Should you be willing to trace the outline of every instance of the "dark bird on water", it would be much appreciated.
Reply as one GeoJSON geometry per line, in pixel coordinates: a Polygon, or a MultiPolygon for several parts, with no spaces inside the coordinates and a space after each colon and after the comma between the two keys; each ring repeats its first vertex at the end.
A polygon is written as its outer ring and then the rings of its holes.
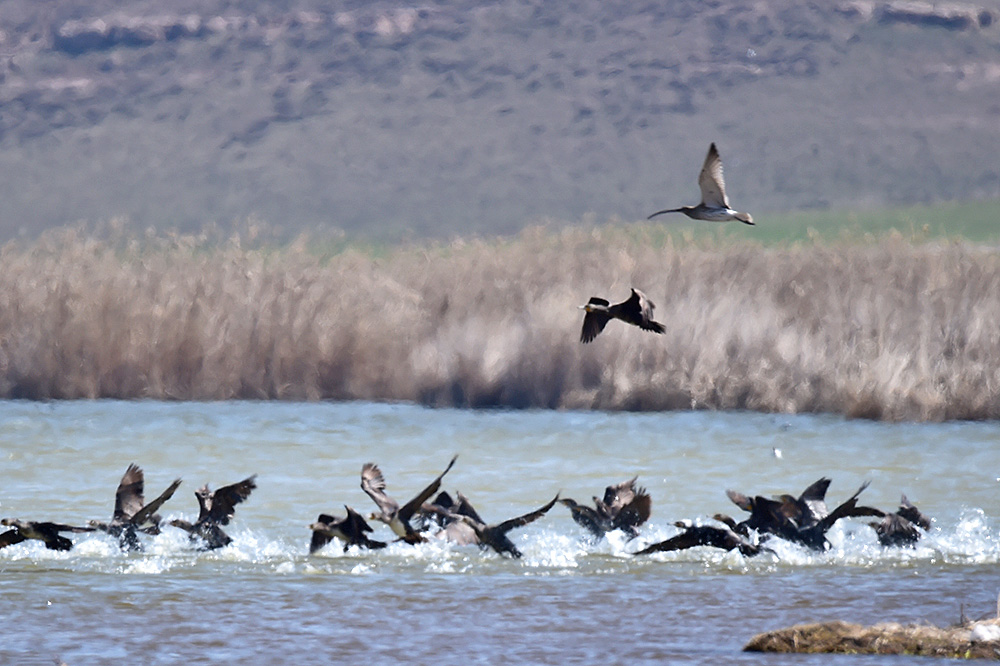
{"type": "Polygon", "coordinates": [[[909,501],[904,493],[901,498],[899,509],[895,512],[889,513],[883,513],[881,522],[872,522],[868,524],[875,529],[880,544],[884,546],[912,546],[920,540],[922,533],[931,530],[931,520],[909,501]]]}
{"type": "Polygon", "coordinates": [[[373,531],[364,518],[350,507],[345,504],[346,517],[340,518],[325,514],[320,514],[317,520],[309,526],[313,533],[310,544],[310,554],[317,552],[335,538],[343,542],[343,549],[345,553],[350,546],[357,546],[374,550],[384,548],[388,545],[384,542],[370,539],[365,534],[373,531]]]}
{"type": "Polygon", "coordinates": [[[457,459],[457,455],[452,458],[447,467],[436,479],[402,507],[385,493],[386,484],[380,468],[375,463],[367,463],[363,466],[361,474],[361,487],[377,505],[379,512],[370,514],[370,519],[380,521],[388,525],[401,540],[413,544],[427,541],[410,525],[410,520],[430,497],[439,490],[443,478],[452,467],[457,459]]]}
{"type": "Polygon", "coordinates": [[[457,492],[458,501],[453,501],[447,493],[441,493],[432,504],[422,506],[425,513],[437,514],[444,526],[439,537],[460,545],[479,545],[482,549],[491,548],[501,555],[507,554],[514,558],[519,558],[523,555],[507,535],[513,529],[524,526],[544,516],[554,505],[559,498],[558,494],[548,503],[533,511],[497,524],[487,524],[480,516],[466,496],[457,492]]]}
{"type": "Polygon", "coordinates": [[[194,491],[200,507],[199,517],[194,524],[178,519],[172,520],[170,524],[188,532],[192,540],[202,538],[206,550],[221,548],[231,543],[232,539],[223,531],[221,526],[228,525],[235,513],[235,506],[246,500],[256,487],[256,474],[242,481],[211,491],[207,484],[194,491]]]}
{"type": "MultiPolygon", "coordinates": [[[[728,523],[725,528],[709,525],[693,525],[685,521],[673,523],[683,531],[673,537],[651,545],[633,554],[639,555],[688,549],[698,546],[708,546],[728,551],[736,549],[743,555],[747,557],[753,556],[770,549],[764,548],[757,544],[751,543],[748,539],[734,531],[728,523]]],[[[724,516],[716,516],[715,519],[725,523],[724,516]]]]}
{"type": "Polygon", "coordinates": [[[637,476],[629,480],[606,488],[603,499],[593,497],[594,507],[580,504],[569,498],[559,499],[560,503],[568,507],[575,522],[586,529],[596,538],[601,538],[608,532],[621,529],[630,539],[638,536],[638,528],[651,516],[651,498],[644,488],[636,487],[637,476]]]}
{"type": "Polygon", "coordinates": [[[660,334],[664,333],[665,329],[663,325],[653,320],[653,312],[655,305],[639,290],[632,288],[630,298],[623,302],[612,305],[607,300],[597,297],[591,297],[588,303],[579,307],[586,312],[583,323],[580,339],[582,343],[589,343],[600,333],[611,319],[618,319],[644,330],[660,334]]]}
{"type": "Polygon", "coordinates": [[[857,505],[858,496],[869,486],[867,481],[849,498],[829,512],[825,500],[825,495],[831,480],[823,477],[806,488],[798,498],[785,493],[777,499],[770,499],[760,496],[750,497],[731,490],[726,491],[728,497],[738,506],[751,513],[750,518],[737,525],[738,531],[749,530],[773,534],[784,539],[818,551],[826,550],[830,545],[826,537],[827,531],[841,518],[883,515],[878,509],[857,505]]]}
{"type": "Polygon", "coordinates": [[[18,519],[5,518],[0,521],[0,525],[13,528],[0,535],[0,549],[23,542],[30,539],[43,541],[46,548],[51,550],[68,551],[72,549],[74,543],[69,539],[62,536],[60,532],[82,533],[96,531],[90,527],[79,527],[50,522],[23,521],[18,519]]]}
{"type": "Polygon", "coordinates": [[[144,474],[142,469],[134,464],[130,464],[118,485],[112,519],[109,524],[95,520],[88,521],[89,526],[118,538],[121,549],[126,551],[141,550],[141,544],[138,539],[137,532],[149,534],[160,534],[160,517],[156,512],[174,493],[181,482],[181,478],[175,479],[162,494],[146,505],[144,498],[144,474]]]}
{"type": "Polygon", "coordinates": [[[749,213],[736,211],[730,206],[725,190],[722,162],[717,149],[713,141],[710,146],[702,168],[698,177],[698,182],[702,198],[701,202],[696,206],[683,206],[679,208],[662,210],[652,214],[646,219],[651,219],[661,214],[678,212],[696,220],[723,222],[733,220],[738,220],[748,225],[754,225],[752,217],[749,213]]]}

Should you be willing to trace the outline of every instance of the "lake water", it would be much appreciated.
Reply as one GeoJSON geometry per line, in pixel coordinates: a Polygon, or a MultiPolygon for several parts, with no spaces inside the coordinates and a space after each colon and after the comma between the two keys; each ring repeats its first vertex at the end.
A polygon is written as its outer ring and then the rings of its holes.
{"type": "MultiPolygon", "coordinates": [[[[227,529],[235,543],[215,552],[196,552],[177,528],[145,539],[146,552],[124,554],[106,534],[77,534],[71,553],[48,551],[37,541],[0,549],[0,664],[129,662],[145,664],[247,662],[260,663],[647,663],[828,664],[831,657],[756,655],[739,651],[753,634],[791,624],[827,620],[925,622],[942,625],[995,613],[1000,584],[1000,423],[890,424],[826,417],[704,412],[644,413],[432,410],[404,404],[231,402],[179,403],[99,401],[58,403],[0,402],[0,516],[73,523],[110,518],[116,485],[130,461],[145,468],[147,499],[156,496],[178,475],[185,482],[161,511],[165,518],[197,516],[194,489],[207,482],[214,488],[258,473],[258,487],[227,529]],[[543,505],[557,492],[584,502],[608,485],[637,475],[653,497],[653,516],[634,543],[615,537],[590,545],[562,505],[511,536],[525,556],[519,560],[441,543],[398,545],[373,553],[331,546],[309,557],[309,525],[320,512],[342,514],[345,502],[366,514],[375,507],[359,486],[361,464],[379,462],[390,494],[403,503],[445,468],[453,453],[460,456],[442,488],[466,493],[488,521],[502,520],[543,505]],[[870,480],[861,503],[893,510],[903,492],[936,522],[917,549],[881,549],[863,521],[842,521],[829,533],[834,548],[819,555],[782,543],[773,555],[750,558],[705,548],[634,559],[629,553],[676,532],[672,521],[741,513],[723,494],[728,487],[753,494],[797,493],[823,475],[833,478],[827,499],[834,504],[870,480]]],[[[851,657],[843,663],[926,664],[920,658],[851,657]]],[[[376,524],[374,538],[390,540],[388,528],[376,524]]]]}

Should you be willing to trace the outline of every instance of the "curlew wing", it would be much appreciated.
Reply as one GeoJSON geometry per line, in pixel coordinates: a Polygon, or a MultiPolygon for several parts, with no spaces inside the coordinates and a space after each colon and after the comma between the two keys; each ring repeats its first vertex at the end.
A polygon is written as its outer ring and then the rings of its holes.
{"type": "Polygon", "coordinates": [[[136,513],[142,509],[144,501],[143,495],[144,489],[144,474],[142,469],[133,463],[129,465],[118,486],[116,493],[116,499],[113,517],[115,521],[129,521],[136,513]]]}
{"type": "Polygon", "coordinates": [[[255,479],[256,474],[244,480],[218,489],[213,495],[209,512],[209,519],[213,522],[220,525],[227,525],[234,514],[235,506],[247,499],[256,487],[255,479]]]}
{"type": "Polygon", "coordinates": [[[753,506],[751,499],[746,495],[737,491],[731,490],[726,490],[727,497],[738,507],[747,512],[752,512],[753,506]]]}
{"type": "Polygon", "coordinates": [[[702,197],[702,204],[711,208],[730,208],[725,191],[722,162],[714,142],[710,146],[704,163],[698,177],[698,182],[702,197]]]}
{"type": "Polygon", "coordinates": [[[614,509],[620,509],[633,500],[636,493],[636,488],[637,476],[629,480],[615,485],[610,485],[606,487],[603,500],[605,504],[614,509]]]}
{"type": "Polygon", "coordinates": [[[387,495],[384,492],[386,485],[384,478],[381,471],[377,465],[373,463],[367,463],[362,467],[361,478],[361,487],[366,494],[375,502],[381,512],[386,516],[390,516],[396,513],[399,509],[398,503],[387,495]]]}
{"type": "Polygon", "coordinates": [[[625,505],[618,513],[613,520],[613,527],[638,534],[637,533],[637,528],[647,521],[651,514],[651,498],[644,488],[639,488],[632,500],[625,505]]]}
{"type": "Polygon", "coordinates": [[[443,478],[450,470],[456,461],[458,456],[456,454],[451,460],[445,470],[430,484],[425,488],[416,496],[399,509],[399,517],[404,523],[408,523],[413,514],[417,512],[428,498],[439,490],[443,478]]]}

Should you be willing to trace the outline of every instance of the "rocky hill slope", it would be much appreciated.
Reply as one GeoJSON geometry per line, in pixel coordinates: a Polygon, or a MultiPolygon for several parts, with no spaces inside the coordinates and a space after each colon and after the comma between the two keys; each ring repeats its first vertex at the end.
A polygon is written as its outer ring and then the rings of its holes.
{"type": "Polygon", "coordinates": [[[731,199],[766,223],[767,210],[1000,197],[1000,0],[978,0],[978,4],[851,0],[803,3],[786,0],[677,0],[665,2],[502,0],[429,3],[205,0],[197,2],[0,0],[0,240],[62,224],[123,216],[140,227],[189,229],[253,217],[284,229],[333,228],[378,239],[510,232],[541,219],[639,219],[655,209],[697,201],[695,178],[709,141],[717,141],[726,166],[731,199]]]}

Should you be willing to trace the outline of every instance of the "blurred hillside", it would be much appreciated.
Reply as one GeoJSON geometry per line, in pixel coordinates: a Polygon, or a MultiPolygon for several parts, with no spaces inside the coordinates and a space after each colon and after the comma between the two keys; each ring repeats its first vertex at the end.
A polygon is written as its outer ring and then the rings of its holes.
{"type": "Polygon", "coordinates": [[[717,141],[725,163],[731,200],[766,224],[766,211],[998,198],[1000,189],[1000,0],[957,3],[756,0],[655,2],[506,0],[427,3],[282,1],[0,0],[0,240],[54,226],[124,216],[140,227],[191,229],[253,217],[290,231],[320,227],[380,239],[510,232],[542,219],[639,219],[660,207],[697,203],[695,178],[709,141],[717,141]]]}

